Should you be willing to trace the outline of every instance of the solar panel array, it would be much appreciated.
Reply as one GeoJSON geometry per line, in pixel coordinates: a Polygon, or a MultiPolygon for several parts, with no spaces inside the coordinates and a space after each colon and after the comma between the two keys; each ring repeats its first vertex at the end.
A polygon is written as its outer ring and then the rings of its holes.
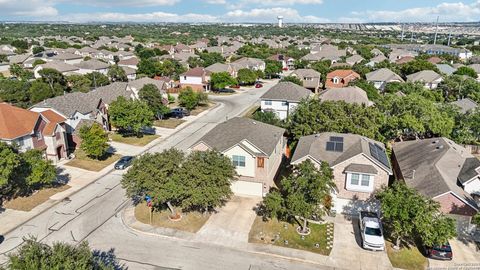
{"type": "Polygon", "coordinates": [[[376,144],[369,142],[369,146],[371,155],[377,160],[387,167],[390,168],[390,164],[389,163],[388,158],[385,151],[382,147],[377,144],[376,144]]]}
{"type": "Polygon", "coordinates": [[[330,142],[329,140],[326,144],[326,150],[328,151],[339,152],[343,152],[343,149],[344,143],[343,137],[330,137],[330,142]]]}

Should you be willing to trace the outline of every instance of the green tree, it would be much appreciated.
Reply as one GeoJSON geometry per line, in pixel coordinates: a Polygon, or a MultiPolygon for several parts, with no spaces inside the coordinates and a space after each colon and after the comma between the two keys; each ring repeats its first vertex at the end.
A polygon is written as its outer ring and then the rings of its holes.
{"type": "Polygon", "coordinates": [[[195,107],[199,105],[199,104],[205,96],[200,93],[195,92],[192,88],[188,87],[187,88],[181,91],[178,97],[178,102],[179,100],[180,105],[190,110],[194,109],[195,107]]]}
{"type": "Polygon", "coordinates": [[[257,79],[258,77],[255,71],[248,69],[245,68],[243,69],[238,70],[237,75],[237,79],[240,84],[245,85],[253,85],[257,79]]]}
{"type": "Polygon", "coordinates": [[[21,163],[21,158],[13,147],[3,142],[0,142],[0,189],[6,186],[10,181],[16,170],[21,163]]]}
{"type": "Polygon", "coordinates": [[[45,51],[45,48],[41,46],[36,46],[32,48],[32,52],[35,56],[37,54],[45,51]]]}
{"type": "Polygon", "coordinates": [[[124,69],[117,65],[113,65],[109,68],[108,73],[108,77],[109,77],[111,81],[115,82],[116,81],[127,82],[128,80],[126,73],[124,69]]]}
{"type": "Polygon", "coordinates": [[[379,92],[372,83],[362,79],[358,79],[360,80],[355,80],[352,82],[351,83],[352,86],[356,86],[364,90],[367,94],[368,99],[374,102],[377,102],[381,100],[383,98],[382,97],[379,93],[379,92]]]}
{"type": "Polygon", "coordinates": [[[295,111],[291,116],[288,126],[289,133],[297,140],[303,136],[324,132],[329,132],[350,133],[362,135],[374,139],[383,140],[383,136],[380,132],[380,128],[384,125],[385,117],[376,107],[367,107],[355,104],[351,104],[341,101],[330,101],[320,102],[316,99],[309,99],[300,102],[295,111]]]}
{"type": "Polygon", "coordinates": [[[400,66],[400,70],[401,74],[405,77],[408,75],[421,71],[426,70],[432,70],[438,73],[440,73],[437,67],[433,64],[425,60],[420,60],[416,59],[418,60],[411,61],[400,66]]]}
{"type": "Polygon", "coordinates": [[[271,60],[266,60],[265,72],[265,76],[268,78],[271,78],[276,76],[280,73],[282,72],[282,65],[279,61],[271,60]]]}
{"type": "Polygon", "coordinates": [[[7,269],[12,270],[26,270],[49,269],[78,270],[105,270],[124,269],[124,267],[118,263],[113,253],[103,254],[109,257],[105,260],[95,256],[90,249],[87,242],[83,242],[78,245],[72,245],[60,242],[55,243],[51,246],[42,243],[33,238],[25,238],[23,243],[15,253],[11,254],[8,258],[7,269]]]}
{"type": "Polygon", "coordinates": [[[288,76],[284,77],[279,81],[284,82],[291,82],[298,85],[303,87],[303,82],[298,77],[294,76],[288,76]]]}
{"type": "Polygon", "coordinates": [[[32,82],[30,87],[28,91],[29,92],[29,96],[30,102],[34,104],[49,98],[56,96],[60,94],[61,89],[62,88],[57,85],[54,86],[56,87],[52,90],[49,85],[41,80],[36,80],[32,82]]]}
{"type": "Polygon", "coordinates": [[[90,87],[95,88],[103,86],[110,84],[110,82],[109,78],[105,75],[99,72],[94,71],[83,76],[91,81],[90,87]]]}
{"type": "Polygon", "coordinates": [[[213,89],[222,89],[228,86],[232,85],[236,85],[237,83],[236,79],[231,76],[228,72],[220,72],[216,73],[212,73],[210,81],[213,89]]]}
{"type": "Polygon", "coordinates": [[[100,125],[96,123],[90,126],[83,126],[80,130],[80,138],[82,139],[80,147],[88,156],[97,159],[99,159],[105,156],[109,147],[108,143],[108,136],[104,129],[100,125]]]}
{"type": "Polygon", "coordinates": [[[273,125],[281,127],[282,127],[286,124],[273,112],[269,111],[261,112],[263,111],[257,111],[252,115],[252,119],[253,119],[257,121],[273,125]]]}
{"type": "Polygon", "coordinates": [[[155,85],[151,84],[147,84],[141,88],[139,92],[140,101],[141,100],[142,100],[146,102],[157,118],[158,119],[160,119],[166,114],[171,110],[164,104],[169,101],[167,101],[163,98],[161,93],[159,89],[155,85]]]}
{"type": "Polygon", "coordinates": [[[184,153],[173,148],[159,153],[152,154],[148,153],[141,156],[134,161],[132,166],[123,177],[121,183],[126,190],[128,196],[133,197],[143,197],[147,194],[153,198],[154,209],[162,209],[166,203],[175,216],[175,211],[172,205],[179,206],[184,197],[185,189],[181,184],[181,180],[179,172],[185,158],[184,153]]]}
{"type": "Polygon", "coordinates": [[[207,67],[213,64],[218,63],[224,63],[225,61],[224,57],[219,53],[217,52],[204,52],[199,54],[200,58],[202,61],[202,65],[203,67],[207,67]]]}
{"type": "Polygon", "coordinates": [[[28,175],[26,177],[26,184],[30,191],[37,189],[43,186],[50,185],[56,180],[56,169],[50,160],[46,160],[43,156],[42,152],[38,150],[27,150],[22,156],[24,163],[25,168],[22,170],[28,171],[28,175]]]}
{"type": "Polygon", "coordinates": [[[229,158],[216,151],[195,151],[189,155],[182,165],[180,174],[184,183],[186,195],[182,202],[183,209],[197,209],[206,212],[216,207],[223,205],[233,194],[230,187],[232,181],[236,175],[235,168],[229,158]]]}
{"type": "Polygon", "coordinates": [[[44,64],[47,62],[41,59],[37,59],[33,62],[32,66],[35,67],[38,65],[44,64]]]}
{"type": "Polygon", "coordinates": [[[453,139],[458,143],[463,144],[472,144],[476,145],[480,144],[480,110],[476,109],[478,110],[471,111],[464,114],[458,114],[455,121],[455,127],[452,134],[453,139]]]}
{"type": "Polygon", "coordinates": [[[295,166],[292,173],[288,176],[281,179],[281,189],[280,193],[276,191],[268,194],[264,201],[265,208],[271,217],[277,217],[283,219],[287,219],[291,217],[295,218],[299,217],[303,220],[302,231],[304,233],[308,232],[307,220],[312,218],[324,216],[329,210],[324,204],[327,198],[331,196],[330,194],[335,185],[333,181],[333,172],[328,163],[322,162],[318,170],[312,161],[307,160],[295,166]]]}
{"type": "Polygon", "coordinates": [[[193,68],[200,67],[204,66],[203,60],[198,57],[189,57],[187,61],[188,64],[190,68],[193,68]]]}
{"type": "Polygon", "coordinates": [[[109,114],[112,125],[118,128],[122,132],[134,132],[137,136],[141,136],[141,128],[152,126],[154,114],[147,104],[145,102],[137,100],[128,100],[123,97],[118,97],[115,101],[110,104],[109,110],[109,114]]]}
{"type": "Polygon", "coordinates": [[[477,79],[478,76],[476,71],[473,69],[469,67],[465,66],[460,66],[454,73],[454,74],[459,75],[465,75],[475,79],[477,79]]]}
{"type": "Polygon", "coordinates": [[[72,92],[81,92],[86,93],[90,91],[92,82],[88,79],[88,77],[81,75],[71,75],[67,77],[68,85],[72,92]]]}

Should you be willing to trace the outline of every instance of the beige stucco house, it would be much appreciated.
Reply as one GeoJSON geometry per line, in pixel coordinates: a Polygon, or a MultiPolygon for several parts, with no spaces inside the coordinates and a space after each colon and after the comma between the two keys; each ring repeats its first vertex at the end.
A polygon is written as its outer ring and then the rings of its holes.
{"type": "Polygon", "coordinates": [[[377,141],[355,134],[347,134],[326,132],[300,138],[291,162],[294,165],[309,159],[319,166],[322,161],[327,162],[333,170],[334,178],[336,189],[332,191],[334,210],[339,213],[345,213],[350,214],[355,213],[360,210],[377,210],[379,203],[372,199],[374,192],[388,185],[389,177],[393,173],[383,144],[377,141]]]}
{"type": "Polygon", "coordinates": [[[235,167],[238,175],[238,179],[232,182],[232,190],[236,195],[264,196],[274,184],[274,179],[285,152],[286,144],[286,140],[283,135],[285,130],[275,126],[255,121],[251,119],[237,117],[226,121],[218,125],[205,135],[189,149],[196,151],[216,150],[222,153],[231,159],[235,167]]]}

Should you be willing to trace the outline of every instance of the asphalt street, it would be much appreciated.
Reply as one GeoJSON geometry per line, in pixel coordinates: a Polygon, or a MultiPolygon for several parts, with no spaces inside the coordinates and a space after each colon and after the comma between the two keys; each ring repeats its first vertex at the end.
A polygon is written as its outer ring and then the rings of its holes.
{"type": "MultiPolygon", "coordinates": [[[[298,262],[266,255],[254,254],[244,251],[209,244],[189,242],[180,240],[134,232],[122,224],[119,211],[131,203],[120,184],[123,172],[119,171],[113,171],[61,202],[5,235],[4,240],[0,245],[0,265],[6,263],[8,253],[16,250],[23,243],[23,238],[33,236],[45,243],[61,242],[78,243],[86,239],[92,248],[104,252],[113,251],[120,261],[131,269],[291,269],[319,269],[318,265],[303,264],[298,262]]],[[[185,151],[201,137],[218,124],[247,110],[258,101],[259,97],[275,83],[267,83],[264,88],[256,89],[230,96],[211,96],[210,98],[220,105],[147,151],[156,152],[174,147],[185,151]]]]}

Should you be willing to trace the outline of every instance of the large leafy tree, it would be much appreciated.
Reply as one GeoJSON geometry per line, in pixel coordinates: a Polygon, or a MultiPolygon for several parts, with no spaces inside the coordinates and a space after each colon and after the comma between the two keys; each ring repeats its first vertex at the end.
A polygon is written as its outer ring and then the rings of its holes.
{"type": "Polygon", "coordinates": [[[56,169],[50,160],[46,160],[43,155],[41,151],[37,150],[29,150],[23,154],[24,166],[27,167],[22,170],[29,172],[28,173],[25,178],[27,187],[31,190],[34,190],[39,188],[50,184],[54,182],[56,178],[56,169]]]}
{"type": "Polygon", "coordinates": [[[180,205],[185,192],[184,186],[181,185],[182,178],[180,178],[180,169],[184,160],[184,153],[173,148],[160,153],[150,154],[148,153],[135,160],[132,166],[124,176],[121,182],[126,191],[128,196],[135,197],[141,197],[148,195],[153,198],[154,208],[159,209],[164,208],[164,204],[168,204],[173,213],[175,212],[172,205],[176,206],[180,205]]]}
{"type": "Polygon", "coordinates": [[[231,76],[228,72],[220,72],[216,73],[212,73],[210,81],[213,89],[222,89],[228,86],[237,84],[237,80],[231,76]]]}
{"type": "Polygon", "coordinates": [[[480,110],[476,109],[478,110],[471,111],[464,114],[458,114],[456,118],[456,123],[452,135],[454,139],[457,143],[466,144],[476,144],[476,145],[480,144],[480,110]]]}
{"type": "Polygon", "coordinates": [[[109,147],[108,143],[108,136],[104,129],[100,125],[96,123],[90,126],[83,126],[80,130],[80,137],[82,140],[80,147],[88,156],[98,159],[105,156],[109,147]]]}
{"type": "Polygon", "coordinates": [[[238,70],[237,77],[237,79],[240,84],[247,85],[253,85],[257,79],[258,77],[258,75],[255,71],[248,69],[245,68],[243,69],[238,70]]]}
{"type": "Polygon", "coordinates": [[[308,219],[321,217],[327,213],[328,207],[323,203],[326,201],[335,185],[333,181],[333,172],[328,163],[322,162],[318,169],[311,160],[307,160],[294,167],[293,171],[289,176],[285,177],[281,180],[281,191],[273,191],[268,194],[264,201],[265,208],[269,214],[273,217],[287,218],[292,217],[294,218],[299,217],[303,218],[302,232],[308,232],[307,221],[308,219]]]}
{"type": "Polygon", "coordinates": [[[265,70],[265,75],[267,78],[271,78],[278,75],[278,74],[282,72],[282,65],[279,61],[271,60],[266,60],[265,63],[266,63],[265,70]]]}
{"type": "Polygon", "coordinates": [[[1,188],[7,185],[14,174],[16,169],[21,165],[21,159],[16,150],[12,147],[3,142],[0,142],[0,188],[1,188]]]}
{"type": "Polygon", "coordinates": [[[283,78],[282,77],[281,82],[291,82],[298,85],[303,87],[303,82],[298,77],[294,76],[287,76],[283,78]]]}
{"type": "Polygon", "coordinates": [[[421,71],[426,70],[432,70],[438,73],[440,73],[437,67],[433,64],[425,60],[417,59],[404,64],[400,65],[400,70],[401,74],[405,77],[408,75],[421,71]]]}
{"type": "Polygon", "coordinates": [[[281,127],[282,127],[286,124],[273,112],[269,111],[261,112],[263,111],[256,111],[252,116],[253,119],[257,121],[273,125],[281,127]]]}
{"type": "Polygon", "coordinates": [[[469,97],[478,102],[480,102],[480,85],[475,79],[458,75],[450,75],[452,76],[445,77],[439,86],[439,89],[443,94],[446,100],[450,101],[454,101],[458,99],[458,98],[469,97]]]}
{"type": "Polygon", "coordinates": [[[71,91],[76,92],[83,92],[85,93],[90,91],[92,83],[88,77],[81,75],[71,75],[67,77],[68,84],[71,91]]]}
{"type": "Polygon", "coordinates": [[[41,80],[36,80],[32,82],[30,87],[28,91],[29,92],[29,96],[30,102],[34,104],[49,98],[59,95],[63,92],[63,88],[62,88],[57,84],[55,84],[53,90],[51,89],[49,85],[41,80]]]}
{"type": "Polygon", "coordinates": [[[205,93],[201,93],[193,91],[192,87],[187,87],[187,88],[181,91],[178,97],[178,102],[179,100],[180,105],[188,109],[189,110],[191,110],[198,106],[199,104],[204,103],[208,101],[208,95],[205,93]]]}
{"type": "Polygon", "coordinates": [[[168,101],[164,99],[159,89],[155,85],[151,84],[147,84],[141,88],[139,92],[139,95],[140,99],[146,102],[157,118],[157,119],[161,119],[163,115],[168,113],[171,110],[165,105],[168,101]]]}
{"type": "Polygon", "coordinates": [[[137,100],[128,100],[123,97],[119,97],[119,98],[110,104],[109,110],[109,114],[112,125],[116,127],[123,132],[132,132],[141,135],[141,128],[152,126],[154,114],[147,104],[143,101],[137,100]]]}
{"type": "Polygon", "coordinates": [[[46,82],[49,86],[52,92],[59,92],[58,88],[60,88],[60,92],[66,89],[67,82],[65,76],[57,70],[49,68],[44,68],[46,69],[43,69],[38,72],[44,82],[46,82]]]}
{"type": "Polygon", "coordinates": [[[381,190],[376,196],[380,201],[383,217],[387,222],[387,226],[391,231],[396,243],[396,247],[399,248],[402,242],[412,242],[416,237],[420,237],[424,244],[428,246],[443,244],[456,235],[455,225],[453,220],[439,213],[440,205],[436,202],[424,197],[415,190],[406,186],[405,183],[397,182],[392,187],[381,190]]]}
{"type": "Polygon", "coordinates": [[[384,116],[379,110],[374,107],[367,107],[360,105],[343,102],[329,101],[321,102],[316,99],[310,99],[300,102],[294,113],[291,116],[288,127],[289,132],[298,140],[300,137],[313,134],[324,132],[352,133],[362,135],[371,138],[382,140],[383,138],[380,132],[380,128],[384,125],[384,116]]]}
{"type": "Polygon", "coordinates": [[[230,185],[236,174],[234,166],[229,158],[216,151],[195,151],[188,156],[182,166],[181,176],[184,181],[186,192],[185,198],[182,202],[182,206],[186,209],[200,209],[206,212],[216,207],[220,206],[231,197],[232,193],[230,185]]]}
{"type": "Polygon", "coordinates": [[[104,86],[110,84],[110,82],[109,78],[105,75],[99,72],[94,71],[83,76],[89,79],[91,83],[90,86],[90,87],[94,88],[104,86]]]}
{"type": "Polygon", "coordinates": [[[454,73],[454,74],[459,75],[465,75],[475,79],[477,79],[478,76],[476,71],[473,69],[469,67],[465,66],[460,66],[454,73]]]}
{"type": "Polygon", "coordinates": [[[7,269],[12,270],[27,270],[50,269],[77,270],[104,270],[125,269],[118,262],[113,254],[108,254],[108,260],[103,260],[99,257],[95,256],[90,249],[87,242],[83,242],[78,245],[72,245],[60,242],[55,243],[51,246],[41,243],[34,239],[29,239],[24,239],[24,244],[14,253],[9,256],[7,265],[7,269]]]}
{"type": "Polygon", "coordinates": [[[108,73],[108,77],[109,77],[111,81],[116,82],[114,81],[119,81],[124,82],[128,81],[128,79],[126,73],[124,69],[117,65],[113,65],[109,68],[108,73]]]}
{"type": "Polygon", "coordinates": [[[379,92],[372,83],[362,79],[358,79],[360,80],[353,80],[355,81],[351,82],[351,85],[356,86],[364,90],[367,94],[368,99],[375,102],[378,102],[382,97],[379,93],[379,92]]]}

